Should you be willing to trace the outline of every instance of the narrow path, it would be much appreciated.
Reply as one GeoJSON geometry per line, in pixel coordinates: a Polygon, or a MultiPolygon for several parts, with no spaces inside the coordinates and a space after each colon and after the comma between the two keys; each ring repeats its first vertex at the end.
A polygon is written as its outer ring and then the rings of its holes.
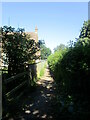
{"type": "Polygon", "coordinates": [[[53,79],[50,75],[49,71],[47,68],[44,75],[37,83],[37,87],[35,91],[29,95],[28,96],[27,101],[25,101],[24,106],[22,108],[23,111],[20,116],[21,120],[41,120],[39,119],[51,120],[51,119],[53,120],[52,105],[52,99],[54,96],[54,91],[55,87],[53,79]]]}

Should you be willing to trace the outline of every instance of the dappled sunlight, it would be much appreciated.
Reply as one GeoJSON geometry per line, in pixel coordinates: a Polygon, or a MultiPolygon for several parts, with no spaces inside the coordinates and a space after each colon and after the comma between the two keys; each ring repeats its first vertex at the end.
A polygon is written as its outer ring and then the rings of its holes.
{"type": "Polygon", "coordinates": [[[47,94],[47,97],[51,96],[51,94],[47,94]]]}
{"type": "Polygon", "coordinates": [[[45,113],[42,117],[41,115],[41,118],[46,118],[47,116],[45,113]]]}
{"type": "Polygon", "coordinates": [[[36,81],[38,82],[36,83],[40,85],[42,83],[40,81],[36,81]]]}
{"type": "Polygon", "coordinates": [[[18,114],[18,118],[22,119],[20,120],[26,120],[35,119],[39,120],[37,119],[43,119],[48,120],[53,119],[54,114],[52,109],[53,109],[52,103],[52,99],[55,97],[54,92],[54,91],[56,88],[55,89],[55,84],[53,79],[50,75],[48,70],[47,68],[44,76],[45,77],[43,77],[38,81],[37,82],[36,89],[32,92],[28,92],[27,95],[24,96],[25,100],[23,98],[23,101],[21,105],[20,112],[18,114]]]}
{"type": "Polygon", "coordinates": [[[32,112],[30,110],[26,110],[25,112],[26,114],[30,114],[32,112]]]}
{"type": "Polygon", "coordinates": [[[34,116],[36,114],[39,113],[39,110],[35,110],[33,113],[34,116]]]}
{"type": "Polygon", "coordinates": [[[52,104],[51,104],[52,102],[51,101],[54,96],[54,88],[55,88],[53,80],[51,77],[50,78],[46,77],[45,76],[48,76],[49,76],[49,73],[47,68],[45,75],[44,77],[42,78],[38,81],[37,82],[37,86],[36,91],[31,94],[30,94],[26,97],[28,98],[26,102],[24,101],[22,112],[20,116],[22,116],[23,120],[26,119],[24,120],[31,119],[44,119],[48,120],[49,119],[53,119],[52,104]]]}
{"type": "Polygon", "coordinates": [[[28,105],[31,107],[34,105],[32,104],[28,105]]]}

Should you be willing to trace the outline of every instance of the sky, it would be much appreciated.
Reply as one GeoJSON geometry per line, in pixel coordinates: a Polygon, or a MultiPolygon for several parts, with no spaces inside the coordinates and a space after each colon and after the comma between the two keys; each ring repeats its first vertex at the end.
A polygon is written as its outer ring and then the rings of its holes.
{"type": "Polygon", "coordinates": [[[45,40],[46,46],[50,48],[53,52],[53,50],[56,46],[62,44],[60,43],[67,45],[67,44],[70,40],[74,40],[79,37],[80,30],[83,25],[84,21],[88,20],[88,2],[3,2],[2,5],[2,26],[5,25],[11,25],[11,26],[16,28],[20,27],[21,28],[25,28],[25,31],[31,32],[35,30],[35,26],[39,27],[38,28],[38,34],[39,40],[45,40]]]}

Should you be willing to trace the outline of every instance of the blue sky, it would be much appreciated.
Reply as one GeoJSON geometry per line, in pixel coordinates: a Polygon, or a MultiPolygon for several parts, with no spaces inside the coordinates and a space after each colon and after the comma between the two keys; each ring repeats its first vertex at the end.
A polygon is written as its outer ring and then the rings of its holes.
{"type": "Polygon", "coordinates": [[[83,22],[87,20],[88,18],[88,2],[53,2],[42,3],[38,2],[39,3],[33,2],[35,3],[29,2],[12,2],[14,3],[7,2],[3,2],[2,5],[2,25],[6,25],[10,24],[12,26],[16,28],[19,26],[20,27],[25,28],[25,31],[34,31],[36,24],[38,28],[38,33],[39,39],[44,39],[47,47],[50,47],[52,51],[58,44],[62,43],[66,45],[69,40],[74,40],[79,36],[80,30],[83,24],[83,22]]]}

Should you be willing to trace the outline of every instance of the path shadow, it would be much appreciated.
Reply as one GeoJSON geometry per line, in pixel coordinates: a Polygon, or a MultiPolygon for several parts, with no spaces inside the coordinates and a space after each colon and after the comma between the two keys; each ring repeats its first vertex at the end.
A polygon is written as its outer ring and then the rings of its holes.
{"type": "Polygon", "coordinates": [[[52,108],[53,110],[53,106],[52,101],[55,96],[54,97],[55,88],[54,81],[49,79],[51,77],[50,75],[46,75],[44,80],[44,78],[43,78],[38,82],[36,87],[34,91],[31,94],[31,92],[26,95],[26,94],[24,95],[22,101],[23,101],[21,106],[20,106],[19,110],[13,118],[15,119],[8,119],[11,120],[43,120],[41,119],[48,120],[54,120],[53,117],[54,116],[53,112],[52,108]]]}
{"type": "Polygon", "coordinates": [[[28,98],[27,101],[25,101],[22,107],[22,111],[21,118],[23,118],[23,120],[38,119],[36,120],[43,119],[47,119],[45,120],[52,119],[53,119],[52,104],[52,99],[54,96],[54,88],[55,90],[54,85],[55,84],[51,81],[49,81],[43,80],[43,83],[42,84],[38,84],[36,90],[36,91],[29,95],[28,94],[28,98]]]}

